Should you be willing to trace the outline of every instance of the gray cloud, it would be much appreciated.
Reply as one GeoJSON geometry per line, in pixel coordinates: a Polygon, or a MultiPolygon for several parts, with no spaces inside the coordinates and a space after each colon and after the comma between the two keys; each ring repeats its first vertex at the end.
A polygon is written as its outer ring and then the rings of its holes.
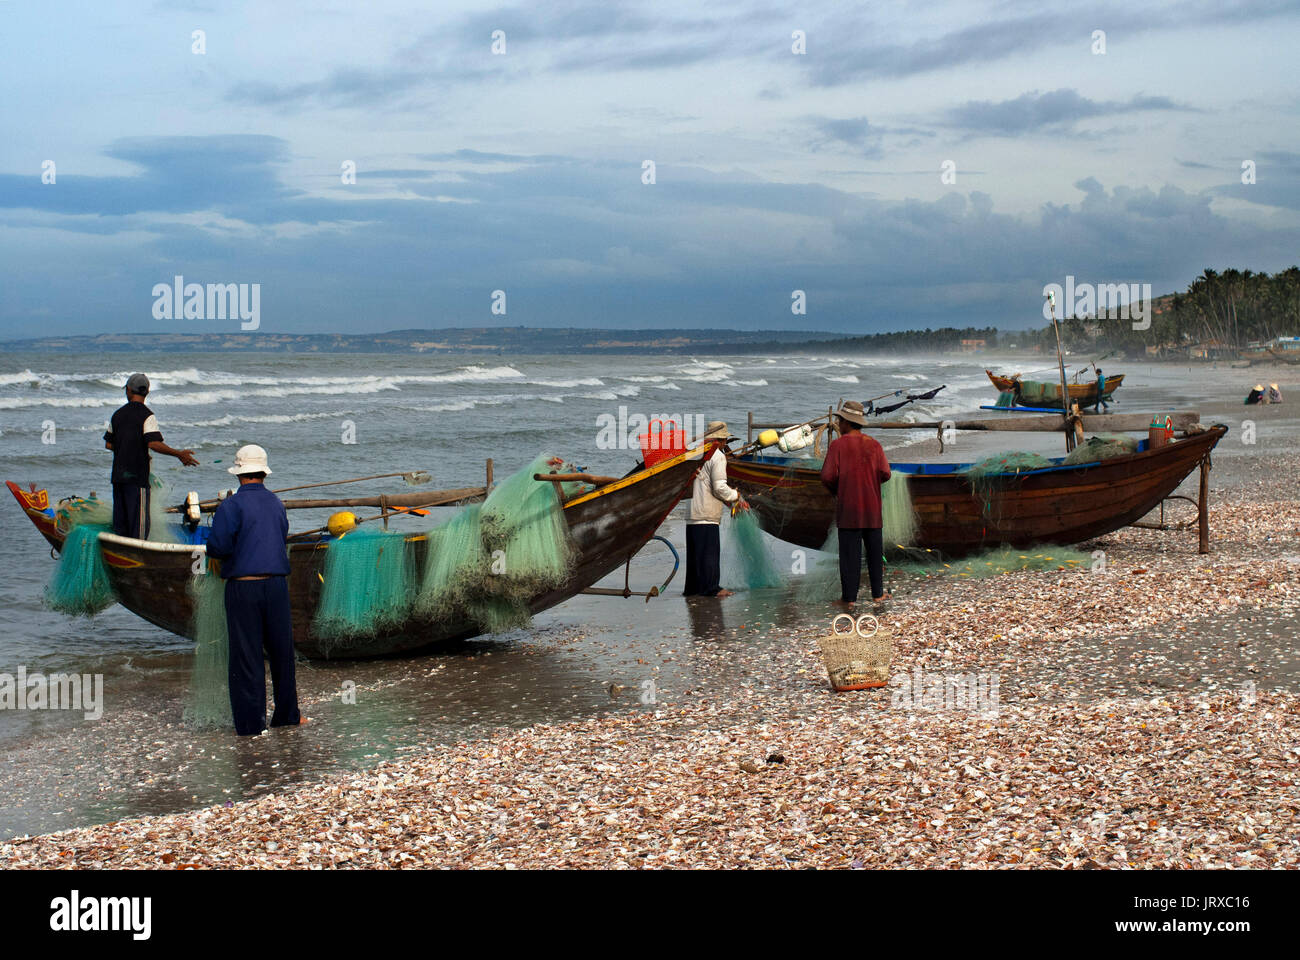
{"type": "Polygon", "coordinates": [[[1126,101],[1095,101],[1080,95],[1076,90],[1064,88],[1044,93],[1031,91],[1009,101],[969,101],[946,112],[944,120],[948,125],[983,135],[1010,136],[1042,130],[1067,128],[1082,120],[1103,116],[1144,111],[1177,111],[1190,109],[1175,103],[1167,97],[1136,95],[1126,101]]]}

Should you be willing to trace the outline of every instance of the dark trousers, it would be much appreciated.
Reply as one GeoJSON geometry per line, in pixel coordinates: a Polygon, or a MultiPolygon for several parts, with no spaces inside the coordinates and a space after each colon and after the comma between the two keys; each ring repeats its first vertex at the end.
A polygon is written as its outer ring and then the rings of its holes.
{"type": "Polygon", "coordinates": [[[150,487],[130,484],[113,483],[113,531],[118,535],[142,539],[148,539],[150,523],[150,487]]]}
{"type": "Polygon", "coordinates": [[[686,525],[687,558],[684,596],[716,596],[720,589],[720,529],[717,523],[698,523],[686,525]]]}
{"type": "Polygon", "coordinates": [[[840,575],[843,602],[855,602],[860,588],[863,544],[866,543],[868,568],[873,600],[883,596],[883,557],[882,530],[878,528],[838,529],[840,575]]]}
{"type": "Polygon", "coordinates": [[[226,580],[225,603],[229,641],[229,693],[236,732],[241,735],[260,734],[266,727],[266,691],[263,649],[270,661],[275,707],[270,726],[296,725],[301,721],[297,701],[291,616],[286,576],[275,576],[260,580],[226,580]]]}

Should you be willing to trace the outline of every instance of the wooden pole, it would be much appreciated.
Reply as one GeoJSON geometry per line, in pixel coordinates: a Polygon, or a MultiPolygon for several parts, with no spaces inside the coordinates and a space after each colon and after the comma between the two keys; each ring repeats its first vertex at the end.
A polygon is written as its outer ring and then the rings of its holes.
{"type": "Polygon", "coordinates": [[[1208,481],[1210,466],[1210,458],[1208,454],[1200,461],[1200,476],[1198,506],[1199,553],[1203,555],[1210,553],[1209,538],[1208,511],[1208,481]]]}
{"type": "Polygon", "coordinates": [[[1075,446],[1075,438],[1073,430],[1069,430],[1070,409],[1068,385],[1064,366],[1062,345],[1059,326],[1055,314],[1055,291],[1049,293],[1049,300],[1052,323],[1056,339],[1061,391],[1061,401],[1065,427],[1067,428],[1066,435],[1066,449],[1068,454],[1075,446]]]}
{"type": "Polygon", "coordinates": [[[492,458],[488,458],[486,461],[486,491],[490,492],[493,484],[494,472],[494,462],[492,458]]]}
{"type": "Polygon", "coordinates": [[[747,415],[747,427],[746,446],[749,446],[753,442],[754,419],[753,412],[749,411],[747,415]]]}

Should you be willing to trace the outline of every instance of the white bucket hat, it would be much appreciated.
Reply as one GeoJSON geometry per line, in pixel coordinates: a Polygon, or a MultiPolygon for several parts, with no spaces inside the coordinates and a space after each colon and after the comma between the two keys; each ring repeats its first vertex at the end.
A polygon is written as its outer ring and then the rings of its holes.
{"type": "Polygon", "coordinates": [[[263,473],[269,476],[272,472],[267,465],[267,453],[260,445],[250,444],[242,447],[236,452],[234,466],[228,468],[228,472],[235,475],[241,475],[253,473],[263,473]]]}

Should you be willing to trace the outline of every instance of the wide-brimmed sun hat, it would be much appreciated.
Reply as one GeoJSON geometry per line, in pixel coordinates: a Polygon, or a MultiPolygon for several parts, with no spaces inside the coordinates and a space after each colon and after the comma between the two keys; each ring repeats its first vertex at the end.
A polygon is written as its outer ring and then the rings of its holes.
{"type": "Polygon", "coordinates": [[[228,472],[237,476],[253,473],[262,473],[268,476],[272,473],[268,466],[268,458],[267,453],[260,445],[251,444],[240,447],[235,456],[234,465],[228,468],[228,472]]]}
{"type": "Polygon", "coordinates": [[[836,412],[836,416],[843,419],[858,425],[865,425],[867,421],[863,405],[859,401],[844,401],[836,412]]]}
{"type": "Polygon", "coordinates": [[[729,435],[728,427],[725,421],[718,420],[708,422],[704,435],[701,439],[704,441],[713,440],[732,440],[737,439],[729,435]]]}

